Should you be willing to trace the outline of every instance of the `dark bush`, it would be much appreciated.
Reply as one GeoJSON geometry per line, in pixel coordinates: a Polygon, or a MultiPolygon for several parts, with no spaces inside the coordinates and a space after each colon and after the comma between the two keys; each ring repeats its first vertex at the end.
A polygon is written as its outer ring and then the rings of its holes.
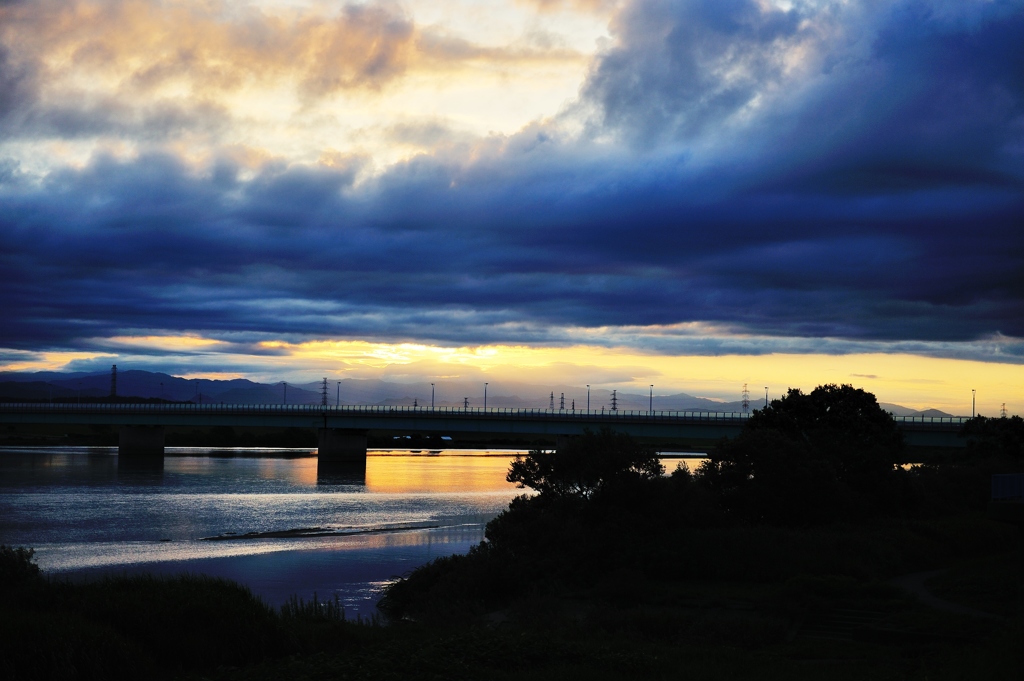
{"type": "Polygon", "coordinates": [[[570,438],[566,445],[551,454],[537,449],[525,457],[515,457],[506,479],[521,487],[529,487],[543,495],[588,497],[605,488],[629,484],[636,481],[657,479],[665,472],[653,449],[641,445],[627,435],[606,428],[596,433],[586,430],[582,436],[570,438]]]}
{"type": "Polygon", "coordinates": [[[795,388],[763,410],[755,411],[739,437],[722,442],[698,471],[697,480],[715,492],[730,513],[747,521],[792,524],[812,524],[901,511],[908,503],[909,489],[905,473],[894,464],[902,458],[903,437],[891,415],[880,408],[872,394],[849,386],[823,385],[806,395],[795,388]]]}

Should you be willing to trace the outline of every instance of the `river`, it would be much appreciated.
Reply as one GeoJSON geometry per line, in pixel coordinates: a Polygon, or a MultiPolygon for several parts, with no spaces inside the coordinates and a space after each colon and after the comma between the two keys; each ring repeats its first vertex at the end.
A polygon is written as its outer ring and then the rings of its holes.
{"type": "Polygon", "coordinates": [[[319,470],[314,449],[168,448],[161,465],[120,467],[116,447],[0,447],[0,544],[32,547],[45,574],[74,579],[89,579],[111,574],[176,574],[184,572],[227,578],[243,584],[268,603],[277,607],[293,595],[306,599],[339,599],[349,616],[371,617],[384,585],[437,557],[463,552],[483,540],[485,524],[524,491],[504,481],[514,451],[370,452],[363,476],[319,470]]]}

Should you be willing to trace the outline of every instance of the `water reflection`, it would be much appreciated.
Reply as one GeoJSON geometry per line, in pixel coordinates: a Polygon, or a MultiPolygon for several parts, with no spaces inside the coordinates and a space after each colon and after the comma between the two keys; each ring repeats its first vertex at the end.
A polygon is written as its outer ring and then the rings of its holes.
{"type": "Polygon", "coordinates": [[[365,486],[367,478],[367,460],[355,461],[356,462],[318,460],[316,471],[316,486],[350,485],[365,486]]]}
{"type": "MultiPolygon", "coordinates": [[[[319,461],[312,449],[169,448],[161,462],[118,457],[116,448],[0,448],[0,543],[34,547],[43,570],[72,577],[127,572],[177,573],[187,571],[238,580],[275,605],[294,593],[308,599],[314,590],[321,596],[336,594],[350,607],[369,613],[383,583],[437,557],[466,551],[484,538],[484,525],[522,491],[504,479],[515,452],[432,452],[372,451],[363,465],[338,465],[319,461]],[[313,527],[364,534],[310,538],[263,538],[204,542],[200,538],[227,533],[276,532],[313,527]]],[[[693,471],[702,459],[664,458],[663,462],[669,474],[680,462],[693,471]]]]}
{"type": "Polygon", "coordinates": [[[164,467],[164,457],[160,455],[117,455],[117,480],[123,484],[134,485],[158,485],[162,482],[164,467]]]}
{"type": "Polygon", "coordinates": [[[222,576],[241,581],[272,602],[294,593],[309,599],[313,590],[372,605],[380,584],[438,556],[462,552],[483,539],[484,524],[522,491],[503,480],[513,453],[491,456],[387,454],[372,453],[362,466],[322,465],[311,450],[259,451],[169,448],[162,461],[117,456],[117,448],[0,448],[0,544],[35,547],[40,566],[47,572],[71,577],[137,571],[172,573],[186,571],[222,576]],[[336,537],[268,537],[227,541],[202,541],[203,537],[225,534],[280,533],[313,526],[338,533],[336,537]]]}
{"type": "Polygon", "coordinates": [[[518,452],[503,452],[496,456],[484,451],[467,450],[456,455],[450,454],[443,456],[408,456],[395,452],[376,452],[367,459],[366,484],[371,492],[395,494],[459,492],[484,492],[507,491],[513,486],[505,480],[509,465],[509,461],[518,452]]]}

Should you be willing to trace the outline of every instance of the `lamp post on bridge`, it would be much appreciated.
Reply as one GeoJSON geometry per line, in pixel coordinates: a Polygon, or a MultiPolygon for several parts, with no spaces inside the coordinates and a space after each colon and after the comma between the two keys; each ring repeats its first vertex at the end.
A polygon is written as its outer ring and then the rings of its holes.
{"type": "Polygon", "coordinates": [[[488,382],[485,382],[484,387],[484,403],[483,405],[485,412],[487,408],[487,394],[488,382]]]}
{"type": "Polygon", "coordinates": [[[589,415],[590,407],[590,386],[591,385],[587,384],[587,411],[589,415]]]}
{"type": "Polygon", "coordinates": [[[768,386],[766,386],[765,389],[766,390],[765,407],[767,409],[769,405],[768,394],[768,386]]]}
{"type": "Polygon", "coordinates": [[[976,390],[972,388],[972,418],[975,418],[976,414],[976,390]]]}
{"type": "Polygon", "coordinates": [[[653,384],[650,385],[649,404],[649,414],[653,414],[653,384]]]}
{"type": "Polygon", "coordinates": [[[432,381],[431,386],[432,390],[431,395],[431,409],[434,409],[434,401],[435,389],[435,385],[432,381]]]}
{"type": "Polygon", "coordinates": [[[337,389],[336,408],[340,406],[340,385],[341,381],[337,381],[337,389]]]}

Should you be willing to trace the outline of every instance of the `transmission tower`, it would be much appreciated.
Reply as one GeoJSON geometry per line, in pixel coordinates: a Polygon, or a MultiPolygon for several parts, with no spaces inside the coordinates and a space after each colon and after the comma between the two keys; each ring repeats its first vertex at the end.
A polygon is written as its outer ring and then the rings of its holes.
{"type": "Polygon", "coordinates": [[[111,374],[111,379],[110,398],[117,398],[117,369],[116,365],[112,365],[111,374]]]}
{"type": "Polygon", "coordinates": [[[464,397],[464,409],[468,409],[468,397],[464,397]]]}
{"type": "Polygon", "coordinates": [[[560,403],[559,410],[564,412],[565,408],[565,403],[564,392],[562,392],[560,398],[560,403]]]}
{"type": "Polygon", "coordinates": [[[328,381],[326,377],[322,378],[321,393],[321,406],[327,407],[328,402],[328,381]]]}
{"type": "Polygon", "coordinates": [[[611,405],[610,407],[611,411],[617,411],[617,390],[613,390],[611,397],[611,405]]]}
{"type": "Polygon", "coordinates": [[[1001,408],[1001,418],[1007,418],[1007,415],[1008,416],[1005,402],[1003,402],[1001,408]]]}
{"type": "Polygon", "coordinates": [[[745,414],[749,412],[749,393],[748,386],[746,383],[743,385],[742,396],[742,412],[745,414]]]}
{"type": "Polygon", "coordinates": [[[553,390],[550,394],[550,396],[549,409],[553,411],[554,409],[554,403],[553,390]]]}

